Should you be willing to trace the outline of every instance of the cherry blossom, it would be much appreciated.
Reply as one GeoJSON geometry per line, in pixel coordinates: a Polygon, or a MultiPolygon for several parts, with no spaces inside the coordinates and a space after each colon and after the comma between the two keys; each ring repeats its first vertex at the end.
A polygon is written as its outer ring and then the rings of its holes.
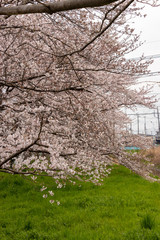
{"type": "MultiPolygon", "coordinates": [[[[143,57],[138,61],[126,59],[126,55],[140,45],[139,38],[128,24],[126,19],[139,15],[137,7],[131,4],[132,1],[123,1],[95,9],[85,9],[53,14],[40,14],[0,17],[0,52],[1,56],[0,61],[0,171],[17,174],[32,174],[35,179],[35,175],[51,176],[55,181],[59,181],[56,187],[60,188],[65,185],[66,180],[73,177],[81,181],[90,181],[98,185],[103,177],[111,173],[107,166],[112,163],[114,159],[120,159],[124,156],[123,149],[126,139],[125,125],[129,120],[123,111],[121,107],[133,108],[137,105],[151,107],[155,100],[148,97],[149,87],[133,90],[132,86],[136,84],[138,76],[147,72],[150,60],[144,61],[143,57]]],[[[17,2],[6,1],[6,4],[2,0],[2,5],[13,5],[17,2]]],[[[41,192],[47,189],[42,187],[41,192]]],[[[48,196],[44,193],[43,197],[48,196]]]]}

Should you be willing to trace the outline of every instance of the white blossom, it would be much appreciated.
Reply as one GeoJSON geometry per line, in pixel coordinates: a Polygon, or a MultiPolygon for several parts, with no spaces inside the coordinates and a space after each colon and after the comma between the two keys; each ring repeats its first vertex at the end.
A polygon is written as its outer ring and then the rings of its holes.
{"type": "Polygon", "coordinates": [[[43,198],[47,198],[49,196],[47,194],[43,194],[43,198]]]}

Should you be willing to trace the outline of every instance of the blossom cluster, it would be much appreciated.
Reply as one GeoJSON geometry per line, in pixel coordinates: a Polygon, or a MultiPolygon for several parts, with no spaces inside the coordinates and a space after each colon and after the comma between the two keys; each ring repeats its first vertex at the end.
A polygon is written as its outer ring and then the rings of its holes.
{"type": "MultiPolygon", "coordinates": [[[[96,184],[100,184],[102,179],[111,173],[107,166],[112,164],[113,160],[122,157],[123,141],[126,134],[124,130],[126,124],[129,120],[121,110],[122,106],[132,107],[136,105],[151,106],[153,100],[146,95],[150,89],[133,90],[131,86],[136,83],[135,75],[146,73],[150,61],[128,61],[124,56],[130,51],[137,47],[136,42],[138,38],[128,24],[124,24],[124,16],[119,18],[120,32],[114,25],[98,39],[98,44],[92,44],[92,38],[104,24],[110,23],[108,17],[103,22],[104,16],[103,8],[98,14],[102,21],[97,19],[96,11],[90,14],[84,9],[75,14],[71,13],[65,17],[59,14],[49,17],[45,15],[38,15],[7,18],[0,18],[0,23],[3,28],[3,32],[0,36],[0,50],[2,55],[0,62],[0,169],[9,173],[34,174],[34,181],[36,175],[43,175],[52,176],[55,181],[59,180],[57,188],[65,187],[64,182],[68,179],[75,178],[86,181],[90,181],[96,184]]],[[[121,9],[117,7],[112,12],[114,16],[121,9]]],[[[42,196],[47,198],[50,191],[42,196]]],[[[45,191],[46,187],[42,187],[41,192],[45,191]]]]}

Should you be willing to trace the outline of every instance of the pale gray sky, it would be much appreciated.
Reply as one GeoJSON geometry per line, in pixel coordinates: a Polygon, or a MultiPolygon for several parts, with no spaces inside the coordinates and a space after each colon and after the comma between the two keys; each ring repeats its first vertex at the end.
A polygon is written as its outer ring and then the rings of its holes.
{"type": "MultiPolygon", "coordinates": [[[[160,7],[152,7],[148,5],[147,4],[143,10],[144,15],[146,12],[147,16],[145,18],[141,18],[137,17],[134,21],[133,27],[135,28],[136,33],[140,33],[141,31],[141,42],[145,42],[140,48],[129,54],[129,58],[134,58],[139,57],[143,54],[145,56],[154,56],[154,62],[150,67],[151,72],[160,72],[160,11],[160,7]],[[159,56],[155,56],[155,55],[159,55],[159,56]]],[[[139,108],[132,114],[137,113],[139,113],[139,128],[141,133],[145,133],[145,121],[146,123],[146,132],[149,134],[155,134],[158,129],[158,124],[157,115],[151,114],[142,115],[142,113],[152,113],[156,110],[143,108],[139,108]]],[[[158,101],[156,105],[159,106],[159,112],[160,110],[160,73],[159,74],[155,76],[145,77],[142,78],[138,81],[143,82],[144,82],[145,86],[147,83],[151,84],[151,82],[154,86],[153,89],[153,93],[157,94],[157,97],[156,97],[158,101]]],[[[138,131],[137,120],[137,115],[133,115],[135,116],[131,116],[133,120],[132,127],[133,132],[135,133],[138,131]]],[[[127,111],[127,113],[132,113],[131,111],[127,111]]]]}

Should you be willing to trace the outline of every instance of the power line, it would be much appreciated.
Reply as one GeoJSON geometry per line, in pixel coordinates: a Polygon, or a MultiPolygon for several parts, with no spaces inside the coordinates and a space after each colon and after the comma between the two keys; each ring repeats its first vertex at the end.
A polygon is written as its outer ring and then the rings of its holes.
{"type": "MultiPolygon", "coordinates": [[[[138,60],[136,61],[141,60],[151,59],[149,60],[153,59],[160,58],[160,54],[155,54],[151,55],[140,57],[131,58],[125,59],[129,61],[130,60],[138,60]]],[[[155,71],[157,72],[152,72],[144,74],[138,74],[136,75],[135,73],[135,76],[143,78],[143,77],[147,77],[156,76],[160,75],[160,71],[155,71]]]]}
{"type": "Polygon", "coordinates": [[[160,72],[158,71],[156,72],[152,72],[144,74],[138,74],[140,75],[136,74],[138,75],[135,74],[135,76],[143,78],[143,77],[147,77],[156,76],[160,75],[160,72]]]}
{"type": "Polygon", "coordinates": [[[160,42],[160,40],[156,40],[154,41],[150,41],[144,42],[142,46],[146,44],[154,43],[159,42],[160,42]]]}
{"type": "Polygon", "coordinates": [[[147,59],[160,58],[160,54],[153,54],[155,55],[151,55],[140,57],[130,58],[126,60],[143,60],[147,59]]]}
{"type": "Polygon", "coordinates": [[[152,113],[138,113],[132,114],[128,114],[126,115],[131,115],[135,116],[140,115],[154,115],[158,114],[154,112],[152,113]]]}

